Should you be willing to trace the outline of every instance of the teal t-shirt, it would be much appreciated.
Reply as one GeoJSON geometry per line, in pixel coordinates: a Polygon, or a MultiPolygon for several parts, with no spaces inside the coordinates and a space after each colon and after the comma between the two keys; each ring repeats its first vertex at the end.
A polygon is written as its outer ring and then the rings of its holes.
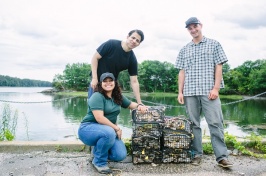
{"type": "Polygon", "coordinates": [[[88,112],[86,116],[83,119],[81,123],[88,122],[97,122],[92,112],[94,110],[101,110],[104,112],[104,116],[110,120],[111,122],[115,124],[117,120],[117,116],[118,116],[121,110],[121,107],[126,108],[130,105],[130,103],[132,102],[122,95],[122,104],[121,106],[117,104],[114,102],[112,98],[105,98],[101,93],[97,92],[95,92],[89,99],[89,103],[88,112]]]}

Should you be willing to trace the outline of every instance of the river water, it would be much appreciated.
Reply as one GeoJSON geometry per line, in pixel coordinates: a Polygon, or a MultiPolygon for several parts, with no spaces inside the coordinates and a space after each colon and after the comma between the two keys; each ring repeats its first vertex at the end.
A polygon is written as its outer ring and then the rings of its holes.
{"type": "MultiPolygon", "coordinates": [[[[7,105],[12,108],[12,112],[18,111],[18,120],[16,132],[16,141],[48,141],[77,140],[77,132],[81,119],[86,115],[87,109],[87,98],[74,98],[38,93],[49,88],[44,87],[24,88],[0,87],[0,116],[3,112],[3,107],[7,105]]],[[[266,100],[262,99],[248,100],[228,105],[226,105],[234,100],[230,100],[222,99],[225,129],[230,134],[240,137],[245,137],[253,132],[260,135],[266,135],[266,100]]],[[[146,104],[152,106],[154,102],[166,105],[171,105],[171,107],[166,108],[165,115],[170,116],[184,115],[186,114],[184,106],[179,105],[175,98],[163,97],[159,98],[149,97],[141,97],[146,104]]],[[[120,116],[119,114],[118,123],[123,131],[123,138],[129,138],[132,133],[132,127],[131,114],[128,109],[122,109],[120,116]]],[[[203,116],[201,124],[204,134],[209,135],[207,124],[203,116]]]]}

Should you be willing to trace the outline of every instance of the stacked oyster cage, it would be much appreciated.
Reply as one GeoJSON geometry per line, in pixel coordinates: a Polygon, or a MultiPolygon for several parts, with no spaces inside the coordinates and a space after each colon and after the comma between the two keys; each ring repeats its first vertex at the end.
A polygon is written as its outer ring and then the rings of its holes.
{"type": "Polygon", "coordinates": [[[165,163],[189,163],[193,159],[193,155],[190,149],[190,146],[193,138],[192,129],[192,125],[191,121],[185,118],[186,117],[182,115],[175,117],[166,116],[164,119],[164,122],[162,135],[163,141],[163,157],[162,162],[165,163]]]}
{"type": "Polygon", "coordinates": [[[150,107],[146,113],[142,113],[137,110],[132,110],[133,125],[132,146],[132,158],[133,164],[150,163],[186,163],[191,162],[193,157],[190,148],[191,142],[193,138],[191,126],[192,125],[191,121],[190,121],[183,116],[174,117],[166,116],[164,114],[165,107],[150,107]]]}
{"type": "Polygon", "coordinates": [[[164,120],[164,108],[160,108],[150,107],[147,112],[143,113],[142,113],[137,110],[133,110],[132,113],[133,121],[133,125],[132,146],[131,144],[132,150],[132,158],[133,164],[148,163],[161,163],[162,159],[162,137],[162,130],[161,126],[164,120]]]}

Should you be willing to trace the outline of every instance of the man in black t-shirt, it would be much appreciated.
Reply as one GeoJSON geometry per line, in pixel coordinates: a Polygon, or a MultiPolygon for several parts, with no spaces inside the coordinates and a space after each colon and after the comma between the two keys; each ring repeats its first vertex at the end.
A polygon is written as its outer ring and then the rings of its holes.
{"type": "Polygon", "coordinates": [[[144,39],[144,33],[140,30],[133,30],[129,32],[129,33],[125,41],[116,40],[112,39],[105,42],[98,47],[96,52],[93,56],[91,62],[91,71],[92,69],[91,75],[92,79],[89,87],[88,98],[93,94],[93,90],[96,86],[99,80],[101,74],[107,72],[113,73],[116,80],[120,72],[127,69],[130,76],[130,81],[133,92],[137,101],[137,103],[142,104],[140,96],[139,86],[138,77],[137,79],[138,71],[138,65],[137,60],[133,51],[133,49],[140,45],[140,44],[144,39]]]}

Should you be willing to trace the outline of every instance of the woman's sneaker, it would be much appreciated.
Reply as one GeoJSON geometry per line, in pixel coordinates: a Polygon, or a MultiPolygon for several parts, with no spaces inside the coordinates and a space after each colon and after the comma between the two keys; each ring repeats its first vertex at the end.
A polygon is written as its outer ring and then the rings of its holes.
{"type": "Polygon", "coordinates": [[[98,172],[102,174],[108,174],[112,173],[112,170],[107,166],[100,167],[95,165],[94,163],[93,165],[98,172]]]}
{"type": "Polygon", "coordinates": [[[94,146],[90,146],[90,158],[89,156],[88,161],[92,162],[92,161],[94,158],[93,150],[94,146]]]}

